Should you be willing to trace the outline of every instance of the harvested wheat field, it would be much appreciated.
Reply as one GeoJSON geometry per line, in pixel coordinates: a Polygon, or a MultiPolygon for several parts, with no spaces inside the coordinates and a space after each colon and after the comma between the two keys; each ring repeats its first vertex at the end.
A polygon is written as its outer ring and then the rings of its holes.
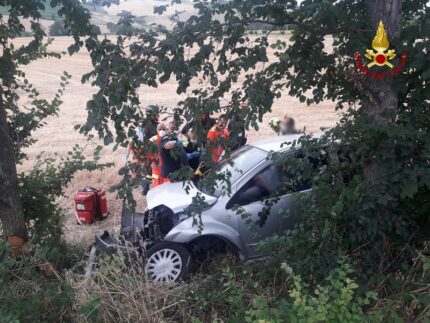
{"type": "MultiPolygon", "coordinates": [[[[45,58],[23,68],[28,78],[39,91],[44,98],[52,98],[59,86],[61,74],[66,71],[73,76],[66,90],[58,117],[49,119],[46,125],[35,133],[35,138],[39,141],[26,151],[29,161],[20,167],[20,171],[30,169],[39,154],[43,153],[44,157],[51,157],[55,155],[64,156],[77,144],[86,147],[86,155],[91,156],[95,147],[95,143],[90,143],[73,128],[75,124],[82,124],[86,119],[86,103],[96,90],[89,84],[81,85],[81,78],[83,74],[91,70],[91,61],[87,52],[84,50],[72,56],[66,55],[61,59],[45,58]]],[[[94,235],[105,230],[116,231],[119,226],[121,201],[116,199],[114,193],[107,193],[110,213],[108,220],[89,226],[81,226],[76,224],[73,208],[73,195],[80,189],[88,185],[95,187],[107,189],[120,180],[117,170],[125,163],[125,149],[119,149],[113,153],[112,147],[105,147],[102,153],[102,162],[114,162],[116,166],[103,171],[90,173],[86,172],[77,173],[70,185],[65,189],[66,197],[58,201],[65,210],[66,222],[65,236],[67,241],[74,244],[89,245],[94,241],[94,235]]],[[[332,102],[324,102],[318,105],[307,106],[286,94],[275,102],[271,113],[266,115],[258,133],[252,129],[247,136],[250,142],[273,135],[272,131],[268,125],[268,120],[275,116],[281,116],[286,113],[295,118],[297,127],[301,129],[305,127],[307,132],[318,132],[321,127],[332,127],[339,118],[332,102]]],[[[152,104],[157,104],[173,108],[181,97],[176,94],[176,85],[174,81],[170,81],[156,89],[141,88],[141,100],[143,105],[152,104]]],[[[59,52],[65,51],[72,40],[66,37],[57,37],[49,49],[59,52]]],[[[135,197],[138,202],[139,209],[144,209],[146,200],[136,192],[135,197]]],[[[29,40],[22,38],[15,41],[16,45],[29,40]]]]}

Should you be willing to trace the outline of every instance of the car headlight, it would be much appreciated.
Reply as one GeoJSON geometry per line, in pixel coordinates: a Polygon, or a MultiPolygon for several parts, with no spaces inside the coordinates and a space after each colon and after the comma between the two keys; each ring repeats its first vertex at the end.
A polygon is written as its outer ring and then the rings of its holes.
{"type": "Polygon", "coordinates": [[[76,209],[79,211],[84,211],[85,209],[85,204],[81,203],[77,203],[76,205],[76,209]]]}

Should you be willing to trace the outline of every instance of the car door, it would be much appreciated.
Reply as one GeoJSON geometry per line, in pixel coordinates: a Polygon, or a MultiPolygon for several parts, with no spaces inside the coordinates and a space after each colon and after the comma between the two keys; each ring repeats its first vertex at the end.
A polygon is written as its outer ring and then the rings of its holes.
{"type": "Polygon", "coordinates": [[[229,216],[237,219],[238,229],[242,243],[246,249],[247,257],[256,257],[261,254],[257,249],[258,242],[275,234],[280,232],[284,226],[278,212],[289,208],[293,198],[288,194],[282,195],[276,202],[271,196],[281,185],[283,176],[281,171],[275,165],[267,165],[261,168],[242,185],[232,197],[226,206],[229,216]]]}

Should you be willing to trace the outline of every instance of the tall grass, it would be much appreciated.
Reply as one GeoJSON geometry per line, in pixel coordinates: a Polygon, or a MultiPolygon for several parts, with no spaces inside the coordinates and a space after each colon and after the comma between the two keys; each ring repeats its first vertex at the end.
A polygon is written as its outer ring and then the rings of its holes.
{"type": "Polygon", "coordinates": [[[101,260],[96,264],[97,268],[93,273],[91,279],[86,280],[84,276],[71,271],[66,274],[66,280],[73,288],[75,292],[74,308],[75,320],[79,322],[92,322],[96,321],[107,322],[165,322],[164,313],[171,309],[180,308],[181,299],[177,297],[185,286],[181,284],[157,284],[147,281],[142,264],[138,263],[130,267],[123,265],[122,258],[118,258],[101,260]]]}

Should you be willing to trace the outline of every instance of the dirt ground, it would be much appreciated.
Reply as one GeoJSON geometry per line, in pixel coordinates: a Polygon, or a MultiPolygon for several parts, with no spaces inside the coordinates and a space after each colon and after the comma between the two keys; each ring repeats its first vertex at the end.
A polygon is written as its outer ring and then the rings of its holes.
{"type": "MultiPolygon", "coordinates": [[[[74,125],[83,123],[86,119],[86,103],[97,90],[89,84],[82,85],[81,80],[82,75],[91,70],[91,61],[87,52],[83,50],[72,56],[66,55],[61,60],[50,58],[43,59],[23,68],[28,78],[45,98],[52,98],[59,86],[61,74],[65,71],[72,75],[72,80],[65,93],[59,116],[50,118],[45,126],[38,131],[34,135],[38,142],[26,150],[29,160],[18,170],[23,171],[30,169],[35,162],[37,155],[42,154],[46,157],[52,157],[56,154],[64,157],[76,143],[86,147],[86,153],[91,156],[95,145],[88,143],[86,139],[73,129],[74,125]]],[[[119,226],[121,201],[117,200],[114,193],[107,193],[110,212],[109,218],[103,222],[88,226],[77,225],[73,209],[73,196],[80,189],[88,185],[95,187],[107,189],[120,180],[117,170],[125,163],[125,149],[119,149],[113,152],[111,147],[106,147],[102,152],[102,162],[115,162],[115,167],[103,171],[90,173],[86,172],[78,172],[73,180],[65,190],[66,197],[58,201],[65,210],[66,221],[65,237],[70,243],[88,245],[94,240],[94,235],[105,230],[116,231],[119,226]]],[[[301,129],[305,127],[307,132],[319,132],[321,127],[332,127],[339,118],[332,102],[324,102],[318,105],[308,106],[285,94],[274,103],[272,112],[266,115],[258,131],[252,130],[248,133],[249,143],[274,134],[268,125],[268,120],[275,116],[282,117],[285,113],[295,118],[297,127],[301,129]]],[[[173,108],[182,97],[177,95],[175,82],[171,80],[156,89],[142,88],[140,92],[143,106],[150,104],[158,104],[173,108]]],[[[66,37],[57,37],[50,49],[57,52],[65,51],[72,40],[66,37]]],[[[145,205],[145,199],[136,192],[135,197],[138,202],[139,209],[143,209],[145,205]]],[[[29,41],[23,38],[16,41],[16,44],[29,41]]],[[[29,102],[23,101],[24,105],[29,102]]]]}

